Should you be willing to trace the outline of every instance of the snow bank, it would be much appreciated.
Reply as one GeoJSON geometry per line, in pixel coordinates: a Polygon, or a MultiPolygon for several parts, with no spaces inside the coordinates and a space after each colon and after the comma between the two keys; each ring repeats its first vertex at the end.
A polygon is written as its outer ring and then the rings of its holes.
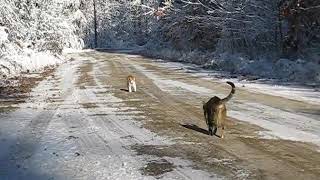
{"type": "Polygon", "coordinates": [[[266,58],[251,60],[238,54],[238,55],[223,54],[213,58],[213,59],[206,63],[212,67],[218,67],[215,69],[225,70],[237,75],[250,76],[256,76],[259,78],[278,79],[282,81],[293,81],[307,83],[320,83],[320,65],[313,62],[309,62],[304,60],[299,59],[294,61],[287,59],[282,59],[274,60],[266,58]]]}
{"type": "Polygon", "coordinates": [[[5,77],[16,76],[20,74],[18,73],[24,72],[31,71],[29,72],[39,71],[43,70],[45,67],[55,65],[59,63],[63,62],[63,58],[56,54],[52,53],[48,51],[39,52],[30,48],[26,47],[31,45],[30,44],[22,42],[18,45],[17,44],[18,42],[14,40],[8,38],[10,34],[8,28],[4,26],[0,26],[0,48],[1,46],[0,55],[0,74],[2,78],[5,77]]]}
{"type": "Polygon", "coordinates": [[[51,66],[63,62],[63,58],[60,56],[64,48],[81,49],[84,47],[83,34],[86,27],[86,19],[80,8],[85,8],[83,3],[78,0],[66,1],[59,1],[41,2],[33,0],[27,1],[20,1],[15,0],[11,1],[6,1],[0,4],[0,76],[2,77],[19,75],[20,72],[31,71],[40,71],[47,66],[51,66]]]}
{"type": "Polygon", "coordinates": [[[17,75],[22,72],[26,72],[28,71],[32,72],[39,71],[43,70],[46,67],[55,65],[63,62],[63,59],[45,52],[33,52],[25,54],[5,57],[0,59],[0,67],[2,67],[0,70],[0,74],[8,76],[13,76],[17,75]]]}
{"type": "Polygon", "coordinates": [[[245,57],[240,54],[230,54],[226,53],[218,55],[212,53],[197,51],[184,52],[171,49],[158,47],[159,48],[151,47],[146,47],[144,51],[142,51],[143,54],[148,56],[165,59],[167,60],[180,62],[191,63],[199,65],[207,69],[229,72],[231,76],[236,77],[240,77],[246,79],[271,79],[278,80],[282,82],[296,82],[306,84],[320,84],[320,64],[313,62],[306,61],[301,59],[294,61],[287,59],[283,59],[273,60],[270,58],[264,58],[251,60],[247,57],[245,57]]]}

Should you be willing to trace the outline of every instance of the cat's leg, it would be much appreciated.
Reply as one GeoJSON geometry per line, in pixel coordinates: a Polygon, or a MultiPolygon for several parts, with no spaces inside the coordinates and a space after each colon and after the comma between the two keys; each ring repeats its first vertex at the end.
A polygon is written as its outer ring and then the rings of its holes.
{"type": "Polygon", "coordinates": [[[218,129],[216,125],[213,132],[213,134],[217,135],[216,134],[218,129]]]}
{"type": "Polygon", "coordinates": [[[133,92],[136,92],[136,83],[133,83],[133,92]]]}
{"type": "Polygon", "coordinates": [[[213,135],[212,128],[211,126],[208,126],[208,134],[212,136],[213,135]]]}
{"type": "Polygon", "coordinates": [[[225,126],[222,126],[221,133],[221,138],[224,138],[224,134],[225,126]]]}
{"type": "Polygon", "coordinates": [[[215,131],[214,126],[210,125],[212,126],[209,126],[209,135],[213,136],[215,133],[215,131]]]}
{"type": "Polygon", "coordinates": [[[128,84],[128,91],[131,92],[132,92],[132,85],[130,84],[128,84]]]}

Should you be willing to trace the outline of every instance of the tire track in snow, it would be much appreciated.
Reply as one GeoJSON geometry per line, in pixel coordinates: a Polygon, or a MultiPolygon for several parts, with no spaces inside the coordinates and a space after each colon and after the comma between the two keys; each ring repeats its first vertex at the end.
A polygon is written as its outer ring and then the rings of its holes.
{"type": "MultiPolygon", "coordinates": [[[[146,130],[140,128],[140,130],[133,127],[130,127],[128,131],[128,126],[126,123],[124,126],[118,122],[133,120],[127,119],[129,120],[123,119],[119,121],[119,117],[113,117],[107,119],[111,119],[111,121],[106,121],[108,122],[108,126],[106,127],[114,127],[120,135],[120,140],[124,145],[128,147],[132,145],[138,144],[142,144],[147,145],[145,144],[156,145],[168,145],[172,143],[165,140],[156,140],[159,138],[155,135],[150,134],[150,132],[140,133],[146,130]],[[130,136],[130,138],[125,143],[121,137],[127,137],[130,136]]],[[[191,177],[184,172],[178,168],[174,168],[175,176],[179,176],[183,179],[192,179],[191,177]]],[[[89,96],[91,101],[96,98],[94,94],[90,94],[92,95],[87,95],[89,96]]],[[[101,82],[99,82],[98,78],[95,78],[95,80],[100,87],[102,87],[101,82]]],[[[98,68],[93,72],[100,72],[99,68],[98,68]]],[[[93,101],[95,102],[99,102],[99,98],[93,101]]],[[[114,101],[118,102],[123,100],[114,100],[114,101]]],[[[122,103],[122,108],[126,105],[122,103]]],[[[99,110],[97,113],[97,110],[95,113],[99,114],[99,110]]],[[[109,101],[110,103],[110,100],[106,100],[109,101]]],[[[116,97],[111,97],[114,98],[116,97]]],[[[102,108],[104,107],[99,107],[102,108]]]]}
{"type": "MultiPolygon", "coordinates": [[[[103,82],[98,81],[99,77],[104,75],[108,76],[108,72],[102,72],[94,68],[101,65],[93,59],[90,59],[90,63],[94,62],[94,66],[92,72],[86,72],[87,75],[95,77],[96,78],[87,78],[94,81],[94,83],[90,82],[90,84],[96,84],[95,86],[78,85],[75,88],[71,97],[65,101],[72,107],[73,103],[82,106],[74,111],[78,114],[81,114],[81,118],[78,123],[76,120],[65,117],[68,126],[72,126],[72,124],[78,124],[77,129],[90,130],[90,132],[80,131],[82,132],[75,133],[79,138],[76,143],[81,152],[86,151],[85,155],[79,163],[84,167],[88,167],[83,163],[86,162],[100,170],[100,167],[93,162],[98,160],[91,154],[95,154],[99,153],[108,157],[111,162],[118,160],[111,165],[108,172],[101,171],[102,175],[106,173],[108,177],[115,178],[121,177],[116,173],[122,172],[122,176],[126,176],[129,178],[141,178],[154,179],[150,176],[141,176],[139,168],[142,168],[145,164],[145,158],[150,159],[150,157],[138,156],[132,152],[130,146],[137,144],[164,144],[166,141],[145,129],[139,127],[134,121],[134,117],[143,118],[138,116],[136,110],[126,107],[122,100],[114,97],[109,93],[101,93],[112,91],[112,87],[110,87],[103,82]],[[86,103],[92,105],[92,107],[86,107],[86,103]],[[102,150],[107,150],[107,152],[103,154],[102,150]],[[119,169],[123,170],[120,172],[119,169]]],[[[163,175],[164,177],[176,179],[190,179],[189,174],[187,175],[185,171],[190,171],[186,164],[185,170],[176,169],[163,175]]],[[[197,170],[193,170],[195,175],[200,174],[205,179],[209,179],[209,174],[205,172],[197,170]]],[[[100,160],[98,164],[104,164],[108,165],[108,162],[100,160]]],[[[80,74],[77,74],[78,78],[80,78],[80,74]]],[[[68,112],[63,113],[67,114],[68,112]]]]}
{"type": "MultiPolygon", "coordinates": [[[[30,159],[34,156],[36,152],[39,147],[39,143],[46,131],[51,121],[57,118],[58,110],[58,105],[51,103],[47,103],[49,99],[53,97],[53,94],[58,94],[59,92],[55,90],[51,90],[53,85],[55,86],[61,83],[60,78],[50,77],[40,83],[36,88],[36,90],[31,93],[31,98],[28,99],[26,103],[20,105],[20,108],[16,111],[10,114],[4,120],[8,122],[7,126],[9,128],[7,132],[11,142],[4,147],[1,147],[0,158],[0,165],[6,174],[4,174],[10,178],[8,179],[19,179],[25,176],[25,173],[22,171],[17,174],[16,171],[17,168],[27,168],[27,164],[30,159]],[[12,132],[17,132],[16,134],[12,135],[12,132]],[[5,148],[8,150],[3,150],[5,148]]],[[[61,72],[56,72],[55,75],[59,76],[61,72]]],[[[62,95],[67,97],[67,94],[62,95]]],[[[6,129],[1,131],[6,132],[6,129]]],[[[63,66],[62,69],[67,67],[63,66]]]]}

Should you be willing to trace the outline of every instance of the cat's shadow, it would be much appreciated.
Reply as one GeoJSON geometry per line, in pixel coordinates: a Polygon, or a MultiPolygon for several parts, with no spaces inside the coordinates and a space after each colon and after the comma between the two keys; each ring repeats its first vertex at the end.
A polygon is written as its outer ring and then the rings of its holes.
{"type": "Polygon", "coordinates": [[[179,124],[185,128],[193,130],[206,135],[209,135],[209,132],[206,130],[197,126],[198,125],[192,124],[179,124]]]}
{"type": "Polygon", "coordinates": [[[126,89],[121,88],[120,90],[122,90],[120,91],[130,92],[126,89]]]}

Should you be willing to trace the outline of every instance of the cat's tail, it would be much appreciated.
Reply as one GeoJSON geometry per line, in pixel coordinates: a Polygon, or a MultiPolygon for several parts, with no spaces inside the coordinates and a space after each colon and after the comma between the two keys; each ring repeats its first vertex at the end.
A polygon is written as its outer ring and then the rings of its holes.
{"type": "Polygon", "coordinates": [[[235,93],[235,87],[234,83],[233,83],[229,81],[225,82],[230,85],[232,87],[231,91],[228,96],[221,100],[223,102],[221,103],[226,103],[227,102],[232,98],[234,93],[235,93]]]}

